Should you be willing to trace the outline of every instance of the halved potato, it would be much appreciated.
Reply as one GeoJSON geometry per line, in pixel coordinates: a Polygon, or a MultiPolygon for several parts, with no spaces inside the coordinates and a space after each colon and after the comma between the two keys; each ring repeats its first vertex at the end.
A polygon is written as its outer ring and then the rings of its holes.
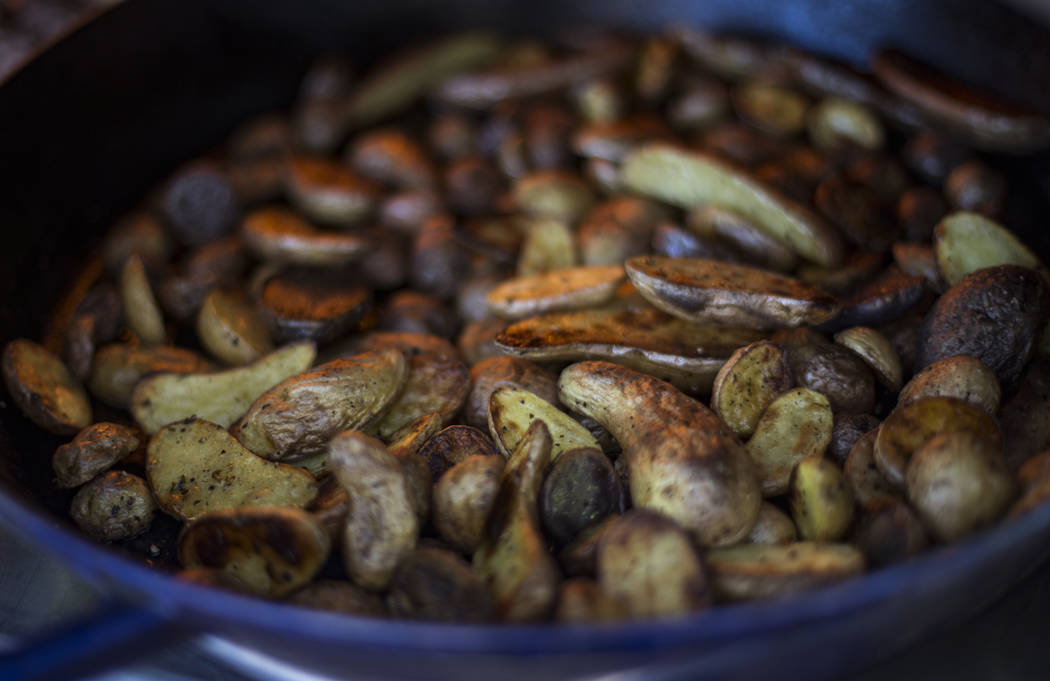
{"type": "Polygon", "coordinates": [[[749,544],[707,551],[705,559],[713,589],[723,600],[738,601],[784,597],[828,585],[861,574],[865,566],[863,554],[851,545],[802,542],[777,545],[749,544]]]}
{"type": "Polygon", "coordinates": [[[517,276],[522,277],[533,276],[572,267],[577,263],[572,233],[566,223],[555,218],[543,217],[529,221],[527,226],[517,262],[517,276]]]}
{"type": "Polygon", "coordinates": [[[388,348],[330,362],[307,372],[286,379],[258,397],[233,429],[235,436],[250,450],[260,456],[276,460],[308,456],[324,452],[331,437],[344,430],[362,427],[382,413],[396,398],[405,382],[408,372],[408,364],[400,350],[388,348]]]}
{"type": "Polygon", "coordinates": [[[192,520],[206,513],[245,506],[285,506],[304,507],[312,501],[318,491],[312,475],[297,467],[266,461],[243,447],[222,426],[192,417],[162,428],[149,440],[146,457],[146,474],[156,500],[167,513],[184,520],[192,520]]]}
{"type": "Polygon", "coordinates": [[[127,408],[135,386],[146,375],[164,372],[189,374],[214,371],[216,366],[193,351],[177,347],[161,346],[146,348],[116,343],[99,348],[95,356],[87,386],[93,395],[106,404],[119,408],[127,408]]]}
{"type": "Polygon", "coordinates": [[[553,404],[557,402],[557,375],[528,360],[515,357],[498,356],[485,359],[476,363],[471,369],[471,391],[460,417],[464,423],[486,431],[488,427],[489,401],[491,395],[496,389],[506,386],[523,389],[535,394],[545,401],[553,404]]]}
{"type": "Polygon", "coordinates": [[[451,551],[428,547],[420,547],[407,557],[399,567],[392,581],[387,599],[391,612],[396,616],[420,620],[458,622],[486,622],[493,618],[495,608],[492,596],[479,576],[464,559],[451,551]]]}
{"type": "Polygon", "coordinates": [[[651,256],[639,256],[626,261],[625,268],[628,276],[642,295],[656,307],[682,319],[702,323],[716,323],[755,328],[773,328],[820,324],[834,317],[839,311],[838,300],[820,289],[804,282],[756,268],[713,260],[651,256]]]}
{"type": "Polygon", "coordinates": [[[365,239],[353,234],[318,231],[292,211],[279,207],[267,207],[254,211],[246,216],[240,228],[246,245],[260,260],[284,263],[319,266],[343,265],[359,258],[367,252],[369,245],[365,239]]]}
{"type": "Polygon", "coordinates": [[[859,506],[865,507],[882,497],[899,497],[901,491],[889,482],[876,463],[874,457],[875,442],[878,434],[878,429],[868,432],[859,438],[851,449],[843,465],[843,474],[850,487],[854,499],[859,506]]]}
{"type": "Polygon", "coordinates": [[[741,438],[746,439],[752,435],[763,413],[772,402],[791,387],[791,379],[783,350],[779,346],[767,341],[759,341],[737,349],[720,370],[715,378],[711,402],[712,410],[741,438]]]}
{"type": "Polygon", "coordinates": [[[797,529],[792,519],[778,507],[769,502],[763,502],[755,524],[747,538],[747,543],[760,544],[788,544],[794,542],[797,538],[797,529]]]}
{"type": "Polygon", "coordinates": [[[547,534],[559,547],[567,544],[588,527],[601,522],[609,515],[623,513],[625,504],[625,487],[610,461],[600,449],[583,447],[565,451],[549,468],[541,488],[539,506],[541,523],[547,534]]]}
{"type": "Polygon", "coordinates": [[[445,428],[428,439],[419,451],[419,455],[429,466],[432,479],[436,483],[450,469],[467,458],[477,455],[497,455],[499,451],[487,434],[476,428],[465,425],[453,425],[445,428]]]}
{"type": "Polygon", "coordinates": [[[8,391],[23,414],[39,427],[55,435],[72,435],[90,424],[92,419],[91,403],[83,386],[69,371],[60,359],[35,342],[24,339],[16,339],[6,344],[2,357],[3,378],[8,391]]]}
{"type": "Polygon", "coordinates": [[[784,272],[793,270],[798,261],[794,251],[751,221],[732,211],[713,204],[699,206],[688,214],[686,223],[690,231],[700,236],[726,244],[744,256],[747,261],[761,267],[784,272]]]}
{"type": "Polygon", "coordinates": [[[957,398],[978,406],[991,414],[995,414],[999,408],[1002,392],[994,372],[979,360],[967,355],[956,355],[932,363],[916,373],[900,391],[898,397],[897,405],[905,405],[926,397],[940,396],[957,398]]]}
{"type": "Polygon", "coordinates": [[[830,442],[833,428],[833,414],[827,398],[815,391],[805,388],[797,388],[783,394],[771,403],[762,415],[755,428],[754,434],[747,444],[747,449],[757,467],[763,495],[773,496],[787,492],[792,472],[797,464],[806,457],[820,457],[830,442]]]}
{"type": "Polygon", "coordinates": [[[310,514],[296,508],[262,507],[244,507],[207,513],[185,527],[179,538],[179,560],[186,569],[218,569],[231,574],[251,592],[266,597],[282,597],[306,585],[319,571],[328,557],[330,546],[328,536],[310,514]]]}
{"type": "Polygon", "coordinates": [[[809,113],[808,127],[810,139],[816,148],[826,151],[840,151],[845,148],[852,147],[869,150],[878,150],[884,145],[885,131],[878,117],[869,109],[859,102],[839,97],[828,97],[812,108],[809,113]]]}
{"type": "Polygon", "coordinates": [[[804,540],[826,542],[837,541],[845,535],[853,518],[854,502],[850,487],[838,466],[833,462],[818,455],[801,460],[792,474],[790,504],[792,516],[798,529],[800,538],[804,540]]]}
{"type": "Polygon", "coordinates": [[[255,290],[259,312],[269,325],[274,339],[279,343],[307,339],[323,343],[333,340],[356,325],[370,308],[372,297],[370,291],[359,284],[355,272],[348,270],[290,267],[274,271],[267,276],[262,276],[255,290]]]}
{"type": "Polygon", "coordinates": [[[626,279],[622,265],[608,265],[559,269],[536,275],[507,280],[489,290],[485,297],[490,312],[506,319],[517,319],[550,312],[588,308],[606,303],[613,298],[619,285],[626,279]]]}
{"type": "Polygon", "coordinates": [[[621,173],[622,180],[629,189],[673,204],[686,209],[709,203],[732,209],[761,227],[804,258],[818,264],[830,266],[838,264],[843,257],[843,244],[837,232],[822,219],[800,205],[778,196],[747,174],[712,156],[656,142],[637,149],[625,158],[621,173]]]}
{"type": "Polygon", "coordinates": [[[470,378],[468,368],[455,357],[426,353],[419,353],[410,356],[408,374],[401,392],[375,424],[375,429],[381,438],[388,439],[396,432],[424,415],[437,412],[442,425],[447,425],[463,405],[470,390],[470,378]]]}
{"type": "Polygon", "coordinates": [[[344,226],[350,226],[365,219],[372,211],[380,193],[379,187],[355,174],[338,162],[318,157],[294,156],[289,161],[285,181],[287,194],[293,205],[312,220],[322,223],[344,226]]]}
{"type": "Polygon", "coordinates": [[[464,553],[473,553],[480,545],[484,537],[484,530],[495,503],[506,461],[504,457],[496,454],[478,453],[469,456],[451,466],[436,482],[433,489],[433,523],[441,538],[464,553]]]}
{"type": "Polygon", "coordinates": [[[950,214],[941,221],[934,230],[934,245],[938,266],[949,286],[953,286],[966,276],[980,269],[1005,264],[1021,265],[1039,270],[1046,276],[1050,275],[1040,258],[1026,246],[1011,232],[997,222],[977,213],[961,211],[950,214]]]}
{"type": "Polygon", "coordinates": [[[591,207],[595,201],[592,189],[580,176],[566,170],[547,170],[531,173],[520,178],[514,183],[513,194],[515,204],[519,210],[528,215],[540,218],[547,218],[568,225],[575,225],[591,207]]]}
{"type": "Polygon", "coordinates": [[[193,416],[212,422],[227,428],[243,415],[258,397],[268,389],[287,378],[305,371],[311,366],[316,355],[315,345],[309,341],[285,347],[261,358],[249,365],[215,373],[160,373],[139,381],[131,395],[129,409],[141,428],[148,433],[154,433],[167,424],[193,416]]]}
{"type": "Polygon", "coordinates": [[[120,288],[125,318],[130,328],[145,346],[157,345],[165,342],[166,332],[162,313],[147,276],[144,264],[140,256],[135,254],[127,259],[121,273],[120,288]]]}
{"type": "Polygon", "coordinates": [[[857,326],[842,331],[834,335],[834,341],[851,350],[864,360],[873,371],[874,375],[885,388],[895,392],[900,389],[903,377],[903,371],[899,356],[890,341],[878,331],[869,327],[857,326]]]}
{"type": "Polygon", "coordinates": [[[103,422],[93,424],[78,432],[72,441],[57,448],[52,456],[52,467],[56,475],[57,485],[61,488],[73,488],[88,482],[97,475],[105,471],[138,449],[142,441],[141,434],[135,429],[114,423],[103,422]]]}
{"type": "Polygon", "coordinates": [[[211,355],[228,364],[236,366],[246,364],[274,350],[269,329],[251,300],[241,291],[216,288],[211,291],[204,300],[197,317],[197,332],[203,346],[211,355]]]}
{"type": "Polygon", "coordinates": [[[575,419],[540,397],[526,390],[505,386],[496,390],[491,394],[489,404],[489,432],[505,457],[512,454],[534,420],[542,420],[548,427],[552,440],[551,462],[556,461],[564,451],[581,447],[600,448],[594,437],[575,419]]]}
{"type": "Polygon", "coordinates": [[[73,499],[70,509],[70,516],[80,529],[94,538],[104,541],[114,541],[131,538],[148,530],[156,514],[156,504],[145,481],[138,476],[122,471],[110,471],[83,485],[73,499]]]}

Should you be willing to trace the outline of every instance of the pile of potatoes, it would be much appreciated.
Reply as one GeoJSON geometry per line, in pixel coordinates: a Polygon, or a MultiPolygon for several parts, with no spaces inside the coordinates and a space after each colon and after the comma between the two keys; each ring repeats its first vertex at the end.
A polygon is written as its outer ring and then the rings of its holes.
{"type": "Polygon", "coordinates": [[[3,349],[3,376],[11,398],[32,422],[63,441],[51,458],[57,488],[71,490],[70,516],[84,533],[116,543],[148,532],[160,512],[181,521],[178,578],[303,606],[371,616],[466,622],[585,622],[674,616],[733,601],[781,597],[857,576],[1031,510],[1050,495],[1050,271],[1002,222],[1008,187],[984,152],[1026,153],[1050,145],[1050,119],[985,97],[893,51],[873,55],[874,78],[794,48],[680,28],[644,40],[594,30],[564,32],[548,43],[476,32],[448,37],[358,72],[341,56],[321,57],[307,73],[293,110],[261,116],[235,131],[217,152],[179,169],[111,230],[56,310],[43,343],[14,339],[3,349]]]}

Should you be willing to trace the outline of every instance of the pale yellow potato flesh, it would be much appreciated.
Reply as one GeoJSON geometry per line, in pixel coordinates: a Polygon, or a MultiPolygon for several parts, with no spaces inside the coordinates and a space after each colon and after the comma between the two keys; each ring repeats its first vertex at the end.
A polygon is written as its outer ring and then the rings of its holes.
{"type": "Polygon", "coordinates": [[[763,494],[767,496],[774,496],[787,492],[792,471],[799,462],[809,456],[821,456],[831,440],[834,419],[831,407],[826,397],[815,391],[805,388],[796,388],[778,397],[764,412],[747,444],[747,449],[756,464],[763,494]]]}
{"type": "Polygon", "coordinates": [[[803,459],[796,467],[791,479],[790,509],[801,540],[828,542],[840,540],[847,532],[853,517],[854,501],[851,489],[839,467],[833,461],[815,456],[803,459]]]}
{"type": "Polygon", "coordinates": [[[197,331],[203,347],[213,356],[226,363],[234,366],[247,364],[272,351],[274,347],[269,328],[250,299],[240,291],[228,291],[216,288],[207,295],[197,317],[197,331]]]}
{"type": "Polygon", "coordinates": [[[284,506],[305,507],[317,494],[316,483],[312,475],[302,469],[261,459],[238,443],[222,426],[202,420],[190,418],[161,428],[149,441],[146,456],[147,479],[157,501],[166,512],[182,520],[192,520],[206,513],[245,506],[284,506]]]}
{"type": "Polygon", "coordinates": [[[128,325],[145,346],[159,345],[165,341],[166,333],[163,316],[158,303],[146,275],[145,267],[140,256],[132,255],[125,263],[120,276],[120,290],[125,318],[128,325]]]}
{"type": "Polygon", "coordinates": [[[716,375],[712,393],[711,407],[727,426],[731,428],[738,437],[745,439],[752,435],[763,413],[774,400],[790,388],[791,380],[784,352],[780,347],[768,341],[759,341],[737,349],[716,375]]]}
{"type": "Polygon", "coordinates": [[[551,312],[583,309],[600,305],[612,300],[626,276],[621,265],[597,265],[553,270],[540,274],[505,280],[491,289],[485,297],[489,312],[505,319],[512,320],[551,312]]]}
{"type": "Polygon", "coordinates": [[[778,195],[758,181],[723,161],[706,154],[655,142],[630,153],[624,161],[621,170],[621,180],[631,190],[688,209],[704,204],[712,204],[731,209],[760,226],[803,258],[821,265],[832,266],[839,264],[845,252],[841,237],[829,224],[806,208],[778,195]]]}
{"type": "Polygon", "coordinates": [[[847,347],[863,359],[873,371],[875,376],[884,387],[893,392],[900,390],[903,378],[903,370],[897,351],[886,337],[878,331],[869,327],[851,327],[834,335],[835,342],[847,347]]]}
{"type": "Polygon", "coordinates": [[[980,214],[965,211],[953,213],[941,220],[934,232],[934,247],[939,269],[948,285],[952,286],[976,270],[1003,264],[1012,264],[1035,268],[1050,279],[1050,274],[1039,257],[1026,246],[1010,231],[996,222],[980,214]]]}
{"type": "Polygon", "coordinates": [[[535,275],[571,267],[576,264],[575,248],[572,234],[567,224],[555,218],[541,217],[528,222],[518,259],[517,274],[522,277],[535,275]]]}
{"type": "Polygon", "coordinates": [[[933,362],[916,373],[900,391],[898,395],[898,405],[905,405],[927,397],[954,397],[978,406],[993,415],[998,411],[1002,397],[1002,390],[995,373],[981,361],[967,355],[958,355],[933,362]]]}
{"type": "Polygon", "coordinates": [[[489,431],[494,441],[505,456],[510,456],[527,432],[533,421],[540,420],[546,424],[552,439],[551,463],[557,460],[563,452],[580,447],[600,448],[594,436],[575,419],[535,394],[526,390],[505,386],[494,391],[490,396],[488,417],[489,431]]]}
{"type": "Polygon", "coordinates": [[[157,374],[139,381],[132,393],[129,408],[137,423],[146,433],[152,434],[168,424],[193,416],[212,422],[227,428],[243,415],[257,398],[268,389],[287,378],[310,369],[316,355],[314,343],[306,342],[290,345],[269,354],[248,365],[214,373],[197,373],[187,374],[167,373],[157,374]]]}

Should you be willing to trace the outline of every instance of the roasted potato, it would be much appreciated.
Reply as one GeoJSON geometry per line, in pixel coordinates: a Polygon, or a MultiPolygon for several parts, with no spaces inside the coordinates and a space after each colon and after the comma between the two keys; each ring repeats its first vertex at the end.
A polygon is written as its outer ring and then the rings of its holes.
{"type": "Polygon", "coordinates": [[[862,573],[865,566],[863,555],[854,547],[844,544],[828,544],[805,542],[796,542],[782,545],[747,544],[733,547],[708,550],[704,557],[713,591],[720,600],[735,601],[785,597],[844,580],[862,573]]]}
{"type": "Polygon", "coordinates": [[[837,541],[845,535],[853,518],[854,502],[850,487],[838,466],[827,459],[817,456],[811,456],[801,460],[795,468],[790,482],[790,505],[793,518],[801,539],[809,541],[828,542],[837,541]]]}
{"type": "Polygon", "coordinates": [[[25,339],[18,339],[8,343],[4,349],[2,360],[4,381],[9,393],[23,414],[39,427],[56,435],[72,435],[91,423],[92,411],[91,404],[82,385],[69,371],[60,359],[38,344],[25,339]]]}
{"type": "Polygon", "coordinates": [[[481,544],[485,527],[495,503],[506,461],[504,457],[494,454],[474,454],[456,463],[436,481],[433,491],[433,523],[440,536],[451,545],[465,553],[473,553],[481,544]]]}
{"type": "Polygon", "coordinates": [[[418,548],[400,564],[391,583],[387,599],[392,615],[423,620],[454,622],[485,622],[494,618],[495,604],[489,590],[469,564],[459,556],[449,551],[432,548],[418,548]]]}
{"type": "Polygon", "coordinates": [[[347,581],[325,580],[316,580],[290,595],[285,602],[289,604],[310,609],[364,616],[382,617],[388,614],[387,606],[380,597],[347,581]]]}
{"type": "Polygon", "coordinates": [[[912,378],[900,391],[898,397],[898,405],[905,405],[926,397],[940,396],[957,398],[980,407],[991,414],[997,413],[1001,397],[1001,389],[995,374],[983,362],[968,355],[957,355],[939,360],[928,365],[918,372],[912,378]]]}
{"type": "Polygon", "coordinates": [[[206,296],[197,317],[197,330],[201,343],[210,354],[225,363],[234,366],[246,364],[274,350],[268,326],[246,295],[239,291],[215,288],[206,296]]]}
{"type": "Polygon", "coordinates": [[[739,437],[747,438],[752,435],[763,413],[774,400],[790,388],[791,382],[784,353],[780,347],[767,341],[759,341],[736,350],[719,371],[714,382],[711,407],[727,426],[739,437]]]}
{"type": "Polygon", "coordinates": [[[138,449],[142,441],[139,433],[128,427],[113,423],[104,422],[93,424],[80,431],[70,443],[61,446],[56,449],[52,458],[52,467],[56,475],[58,486],[62,488],[72,488],[80,486],[111,467],[138,449]]]}
{"type": "Polygon", "coordinates": [[[833,414],[828,400],[821,394],[806,388],[796,388],[777,397],[764,412],[747,444],[747,449],[756,467],[763,496],[776,496],[787,491],[792,473],[798,463],[807,457],[820,457],[830,442],[833,426],[833,414]]]}
{"type": "Polygon", "coordinates": [[[556,462],[563,452],[579,447],[599,448],[596,440],[580,423],[553,405],[526,390],[507,386],[496,389],[491,395],[489,402],[489,434],[506,457],[515,449],[533,421],[542,420],[547,426],[552,438],[551,462],[556,462]]]}
{"type": "Polygon", "coordinates": [[[119,408],[127,408],[135,386],[145,376],[156,373],[195,374],[214,371],[216,367],[210,362],[194,352],[186,349],[167,346],[144,348],[121,344],[110,344],[99,349],[96,353],[88,383],[91,394],[108,405],[119,408]]]}
{"type": "Polygon", "coordinates": [[[566,451],[552,463],[544,479],[539,498],[539,514],[543,528],[556,545],[566,545],[584,529],[602,521],[611,514],[622,513],[625,505],[624,492],[619,477],[607,457],[598,448],[578,447],[566,451]]]}
{"type": "Polygon", "coordinates": [[[419,456],[428,463],[433,481],[437,482],[449,469],[472,455],[499,455],[499,451],[487,434],[471,426],[454,425],[445,428],[428,439],[418,451],[419,456]]]}
{"type": "Polygon", "coordinates": [[[82,487],[73,498],[70,510],[70,515],[79,528],[94,538],[105,541],[113,541],[130,538],[145,532],[151,525],[155,515],[157,506],[146,483],[142,478],[123,471],[111,471],[96,478],[82,487]]]}
{"type": "Polygon", "coordinates": [[[791,518],[776,506],[768,502],[763,502],[759,512],[757,521],[748,536],[747,543],[760,544],[788,544],[794,542],[797,538],[797,529],[791,518]]]}

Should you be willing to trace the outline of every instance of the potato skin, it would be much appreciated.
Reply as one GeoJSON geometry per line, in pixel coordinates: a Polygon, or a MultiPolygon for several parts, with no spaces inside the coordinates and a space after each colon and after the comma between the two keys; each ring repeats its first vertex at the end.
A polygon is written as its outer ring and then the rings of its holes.
{"type": "Polygon", "coordinates": [[[52,466],[56,474],[58,486],[62,488],[72,488],[86,483],[136,450],[143,441],[134,429],[114,423],[103,422],[94,424],[80,431],[72,441],[57,448],[52,458],[52,466]]]}
{"type": "Polygon", "coordinates": [[[558,545],[567,544],[582,530],[613,513],[621,513],[624,509],[624,495],[619,478],[608,458],[598,448],[580,447],[565,452],[555,461],[546,474],[540,493],[539,507],[542,524],[548,535],[558,545]]]}
{"type": "Polygon", "coordinates": [[[23,414],[39,427],[56,435],[73,435],[91,423],[92,415],[91,405],[83,386],[69,371],[60,359],[35,342],[24,339],[16,339],[6,344],[2,356],[2,373],[8,391],[23,414]]]}
{"type": "Polygon", "coordinates": [[[1035,351],[1038,338],[1050,316],[1050,288],[1040,273],[1032,269],[1013,265],[1002,265],[976,271],[962,279],[939,298],[925,318],[922,328],[917,368],[925,367],[938,360],[957,355],[969,355],[981,361],[994,371],[1005,391],[1010,394],[1016,387],[1023,370],[1035,351]]]}
{"type": "Polygon", "coordinates": [[[1050,357],[1042,355],[1033,359],[1023,375],[1015,396],[1003,405],[999,415],[1001,431],[1004,437],[1007,462],[1012,469],[1016,469],[1026,460],[1038,452],[1050,447],[1050,357]]]}
{"type": "Polygon", "coordinates": [[[393,615],[431,621],[462,622],[485,622],[494,619],[495,605],[492,596],[480,578],[462,558],[450,551],[434,548],[417,548],[399,567],[391,583],[387,601],[393,615]]]}
{"type": "Polygon", "coordinates": [[[916,374],[901,390],[898,397],[898,405],[904,405],[926,397],[938,396],[955,397],[980,407],[991,414],[995,414],[998,409],[1001,398],[1001,389],[995,374],[981,361],[967,355],[958,355],[939,360],[928,365],[916,374]]]}
{"type": "Polygon", "coordinates": [[[98,540],[111,541],[133,537],[147,530],[155,517],[157,506],[145,481],[137,476],[121,471],[110,471],[82,487],[73,500],[70,511],[71,516],[80,529],[98,540]]]}
{"type": "Polygon", "coordinates": [[[857,413],[870,413],[874,408],[876,396],[874,376],[863,360],[845,347],[824,341],[810,343],[792,344],[786,347],[788,365],[795,385],[808,388],[824,395],[828,400],[834,412],[857,413]]]}
{"type": "Polygon", "coordinates": [[[433,491],[433,522],[440,536],[456,548],[467,553],[472,553],[481,543],[486,523],[495,504],[502,474],[506,464],[504,457],[493,452],[492,454],[475,454],[455,464],[435,483],[433,491]]]}
{"type": "Polygon", "coordinates": [[[872,414],[841,414],[836,414],[831,439],[826,452],[830,458],[840,464],[844,464],[852,448],[861,437],[880,425],[880,420],[872,414]]]}
{"type": "Polygon", "coordinates": [[[494,391],[505,386],[528,390],[551,404],[558,405],[557,376],[551,372],[530,361],[521,358],[500,356],[488,358],[477,363],[469,370],[472,386],[461,414],[464,423],[486,432],[488,428],[489,398],[494,391]]]}

